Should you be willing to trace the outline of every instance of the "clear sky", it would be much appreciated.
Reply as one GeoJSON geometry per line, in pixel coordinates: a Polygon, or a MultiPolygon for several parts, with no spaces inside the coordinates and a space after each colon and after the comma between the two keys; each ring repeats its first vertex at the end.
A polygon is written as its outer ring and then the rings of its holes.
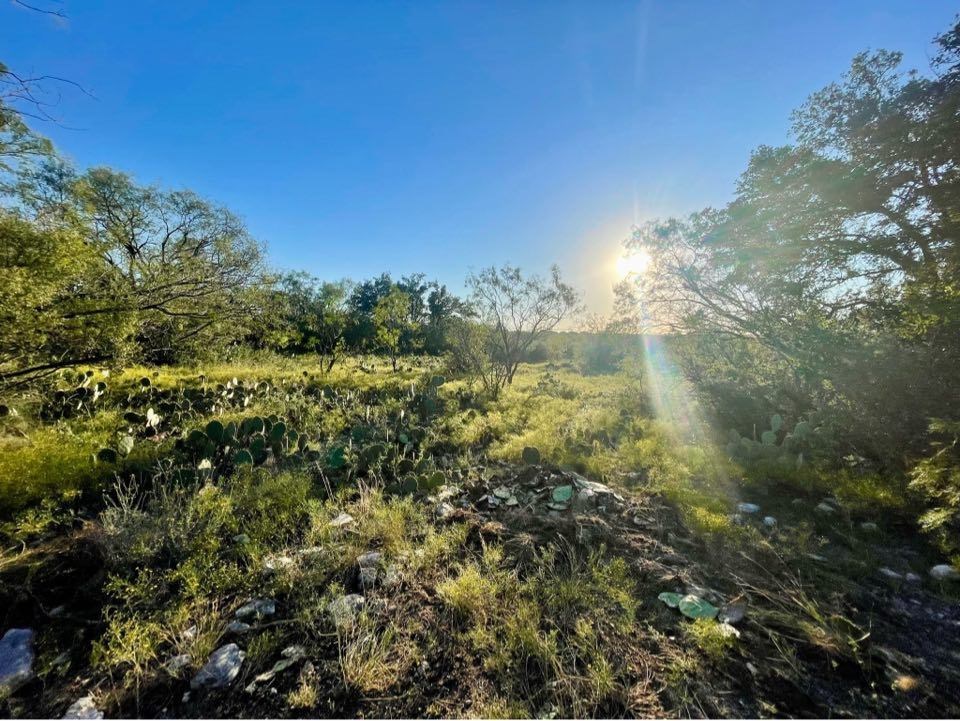
{"type": "Polygon", "coordinates": [[[64,9],[65,22],[0,0],[0,58],[13,69],[68,77],[86,87],[97,99],[66,91],[56,111],[62,123],[37,126],[80,166],[106,164],[131,172],[142,181],[193,189],[236,210],[265,244],[274,267],[306,269],[324,278],[365,278],[386,270],[398,275],[421,270],[459,290],[467,270],[506,261],[540,272],[556,261],[597,311],[608,309],[619,243],[634,222],[726,202],[752,148],[786,141],[791,108],[844,71],[855,52],[871,47],[903,50],[907,65],[927,69],[932,38],[947,28],[958,8],[956,1],[927,0],[695,2],[682,0],[558,2],[524,0],[472,2],[291,2],[31,0],[33,6],[64,9]]]}

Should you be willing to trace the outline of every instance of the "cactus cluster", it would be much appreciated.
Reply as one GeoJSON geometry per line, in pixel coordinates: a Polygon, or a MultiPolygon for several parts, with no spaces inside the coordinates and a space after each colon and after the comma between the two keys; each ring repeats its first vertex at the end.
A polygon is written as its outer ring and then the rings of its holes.
{"type": "Polygon", "coordinates": [[[212,420],[202,429],[194,429],[183,438],[177,440],[175,448],[197,465],[202,464],[219,474],[241,465],[259,466],[269,463],[295,466],[317,461],[321,458],[320,450],[308,441],[308,437],[289,427],[284,420],[274,415],[268,417],[251,416],[225,424],[216,419],[212,420]]]}
{"type": "Polygon", "coordinates": [[[107,383],[101,382],[93,383],[94,372],[89,370],[79,374],[76,379],[77,385],[71,389],[58,389],[44,401],[40,408],[39,415],[42,420],[49,421],[72,418],[82,415],[92,415],[96,406],[107,390],[107,383]]]}
{"type": "Polygon", "coordinates": [[[791,432],[784,432],[784,420],[780,414],[773,414],[770,419],[770,427],[760,432],[760,441],[742,436],[734,429],[730,430],[726,451],[732,458],[742,461],[754,461],[764,459],[778,459],[784,463],[791,463],[799,467],[803,465],[806,453],[808,458],[812,442],[817,432],[814,428],[812,419],[798,421],[791,432]]]}

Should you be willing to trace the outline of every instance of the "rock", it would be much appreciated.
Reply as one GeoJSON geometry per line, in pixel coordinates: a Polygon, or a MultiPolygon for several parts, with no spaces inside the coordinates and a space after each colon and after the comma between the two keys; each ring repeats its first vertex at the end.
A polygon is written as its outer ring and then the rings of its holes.
{"type": "Polygon", "coordinates": [[[87,695],[78,699],[70,706],[62,717],[64,719],[104,719],[103,712],[98,709],[95,704],[92,696],[87,695]]]}
{"type": "Polygon", "coordinates": [[[274,600],[265,598],[257,598],[249,601],[241,607],[235,613],[235,617],[241,620],[249,618],[261,618],[273,615],[276,611],[276,605],[274,600]]]}
{"type": "Polygon", "coordinates": [[[908,572],[905,577],[907,582],[913,584],[922,583],[922,577],[917,574],[912,572],[908,572]]]}
{"type": "Polygon", "coordinates": [[[791,501],[791,505],[795,507],[799,507],[805,505],[805,500],[801,498],[795,498],[791,501]]]}
{"type": "Polygon", "coordinates": [[[455,512],[455,508],[448,502],[442,502],[434,509],[434,515],[440,520],[445,520],[452,516],[455,512]]]}
{"type": "Polygon", "coordinates": [[[501,485],[493,491],[493,495],[497,498],[501,500],[507,500],[513,495],[511,489],[505,486],[501,485]]]}
{"type": "Polygon", "coordinates": [[[774,529],[777,525],[777,519],[772,516],[767,516],[763,518],[763,525],[769,529],[774,529]]]}
{"type": "Polygon", "coordinates": [[[828,562],[827,558],[819,554],[807,553],[806,556],[810,559],[817,562],[824,563],[828,562]]]}
{"type": "Polygon", "coordinates": [[[360,555],[357,559],[357,564],[362,568],[376,567],[380,562],[383,556],[382,552],[372,551],[360,555]]]}
{"type": "Polygon", "coordinates": [[[280,570],[288,568],[294,565],[295,561],[292,557],[284,555],[266,558],[263,565],[263,572],[266,574],[270,574],[275,573],[280,570]]]}
{"type": "Polygon", "coordinates": [[[164,665],[164,667],[170,675],[177,677],[185,669],[191,664],[191,658],[189,654],[180,654],[169,659],[164,665]]]}
{"type": "Polygon", "coordinates": [[[740,631],[728,623],[721,623],[718,624],[718,629],[721,635],[725,638],[740,638],[740,631]]]}
{"type": "Polygon", "coordinates": [[[760,510],[760,506],[753,503],[741,502],[736,505],[737,511],[742,514],[749,514],[747,515],[758,513],[760,510]]]}
{"type": "Polygon", "coordinates": [[[241,545],[250,543],[250,538],[248,534],[243,533],[233,536],[233,541],[241,545]]]}
{"type": "Polygon", "coordinates": [[[741,514],[737,513],[735,514],[730,514],[728,517],[731,523],[736,526],[743,526],[746,522],[746,518],[741,514]]]}
{"type": "Polygon", "coordinates": [[[246,654],[234,643],[230,643],[216,650],[205,664],[191,681],[191,688],[195,690],[206,688],[219,688],[229,685],[238,675],[246,654]]]}
{"type": "Polygon", "coordinates": [[[307,657],[304,646],[295,645],[284,648],[281,654],[281,660],[277,661],[271,669],[256,676],[250,684],[245,689],[246,692],[251,693],[255,691],[257,684],[272,680],[274,676],[307,657]]]}
{"type": "Polygon", "coordinates": [[[960,579],[960,571],[948,564],[939,564],[931,568],[929,572],[930,576],[936,580],[941,581],[950,581],[960,579]]]}
{"type": "Polygon", "coordinates": [[[226,626],[227,633],[242,634],[251,630],[252,626],[247,623],[239,621],[233,621],[226,626]]]}
{"type": "Polygon", "coordinates": [[[816,506],[814,510],[819,513],[825,515],[831,515],[836,513],[836,508],[833,506],[825,502],[822,502],[816,506]]]}
{"type": "Polygon", "coordinates": [[[329,525],[337,529],[341,529],[354,522],[354,519],[349,513],[341,512],[338,516],[330,521],[329,525]]]}
{"type": "Polygon", "coordinates": [[[398,585],[401,579],[399,569],[394,563],[385,568],[383,576],[383,586],[386,588],[392,588],[398,585]]]}
{"type": "Polygon", "coordinates": [[[898,581],[903,580],[903,576],[899,573],[887,567],[879,567],[879,573],[889,580],[898,581]]]}
{"type": "Polygon", "coordinates": [[[735,602],[727,604],[721,608],[720,612],[717,617],[719,622],[733,625],[739,622],[745,617],[746,609],[746,603],[735,602]]]}
{"type": "Polygon", "coordinates": [[[363,607],[365,600],[363,596],[358,594],[348,594],[334,599],[328,604],[327,609],[328,613],[332,616],[334,623],[338,627],[352,623],[357,612],[363,607]]]}
{"type": "Polygon", "coordinates": [[[874,533],[878,531],[878,525],[874,522],[865,521],[865,522],[860,523],[860,529],[865,532],[874,533]]]}
{"type": "Polygon", "coordinates": [[[34,658],[33,645],[34,633],[32,629],[20,628],[12,628],[7,631],[0,640],[0,699],[14,692],[24,684],[33,678],[33,664],[34,658]]]}

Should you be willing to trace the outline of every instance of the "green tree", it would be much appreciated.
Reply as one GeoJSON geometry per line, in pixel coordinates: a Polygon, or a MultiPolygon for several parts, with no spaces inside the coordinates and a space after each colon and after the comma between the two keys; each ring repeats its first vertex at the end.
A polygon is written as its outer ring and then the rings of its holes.
{"type": "Polygon", "coordinates": [[[637,229],[626,245],[651,254],[654,268],[637,279],[643,320],[668,330],[748,343],[770,357],[755,369],[768,376],[783,362],[790,368],[787,380],[798,396],[797,408],[827,402],[850,413],[850,427],[879,454],[897,455],[896,436],[922,440],[928,417],[950,417],[952,401],[960,392],[960,254],[956,241],[960,220],[960,89],[958,25],[937,39],[935,74],[929,77],[899,71],[900,54],[884,51],[858,55],[843,79],[814,94],[794,115],[794,145],[758,148],[740,180],[734,201],[721,210],[708,209],[687,218],[653,222],[637,229]]]}
{"type": "Polygon", "coordinates": [[[409,332],[413,325],[410,319],[410,295],[396,288],[379,300],[374,309],[373,318],[377,342],[380,348],[390,357],[393,370],[397,371],[397,361],[401,354],[402,342],[405,333],[409,332]]]}

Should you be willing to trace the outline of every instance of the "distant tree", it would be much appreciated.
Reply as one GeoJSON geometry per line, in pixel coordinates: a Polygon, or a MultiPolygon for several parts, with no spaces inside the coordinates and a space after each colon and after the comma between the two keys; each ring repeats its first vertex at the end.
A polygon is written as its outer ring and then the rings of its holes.
{"type": "Polygon", "coordinates": [[[350,288],[349,281],[322,282],[305,272],[286,274],[280,281],[279,292],[287,337],[283,345],[285,349],[297,352],[314,352],[320,355],[322,370],[329,373],[344,350],[345,336],[350,319],[346,304],[350,288]]]}
{"type": "Polygon", "coordinates": [[[410,295],[396,288],[379,300],[373,312],[373,317],[377,341],[381,349],[390,357],[393,370],[397,371],[397,362],[401,352],[403,335],[411,330],[412,324],[410,320],[410,295]]]}
{"type": "MultiPolygon", "coordinates": [[[[512,383],[517,369],[533,344],[578,308],[578,297],[573,288],[562,281],[557,266],[552,267],[549,281],[535,276],[525,278],[519,268],[507,265],[500,268],[490,267],[468,277],[467,284],[471,291],[471,306],[477,320],[482,329],[471,329],[468,333],[461,325],[453,337],[454,344],[465,344],[453,352],[463,356],[471,355],[481,347],[486,357],[484,363],[491,363],[495,369],[488,374],[490,381],[484,383],[491,395],[498,395],[503,386],[512,383]]],[[[476,368],[480,361],[472,363],[476,368]]]]}
{"type": "Polygon", "coordinates": [[[439,355],[449,350],[450,344],[449,335],[452,322],[466,314],[468,309],[465,303],[459,298],[450,293],[444,285],[435,284],[427,298],[427,321],[423,332],[424,338],[423,345],[425,352],[434,355],[439,355]]]}
{"type": "Polygon", "coordinates": [[[373,316],[375,308],[380,301],[393,290],[394,284],[389,274],[385,273],[374,279],[363,281],[354,286],[348,300],[348,307],[350,314],[350,325],[347,331],[346,340],[348,347],[352,350],[358,352],[365,352],[377,348],[376,329],[373,316]]]}

